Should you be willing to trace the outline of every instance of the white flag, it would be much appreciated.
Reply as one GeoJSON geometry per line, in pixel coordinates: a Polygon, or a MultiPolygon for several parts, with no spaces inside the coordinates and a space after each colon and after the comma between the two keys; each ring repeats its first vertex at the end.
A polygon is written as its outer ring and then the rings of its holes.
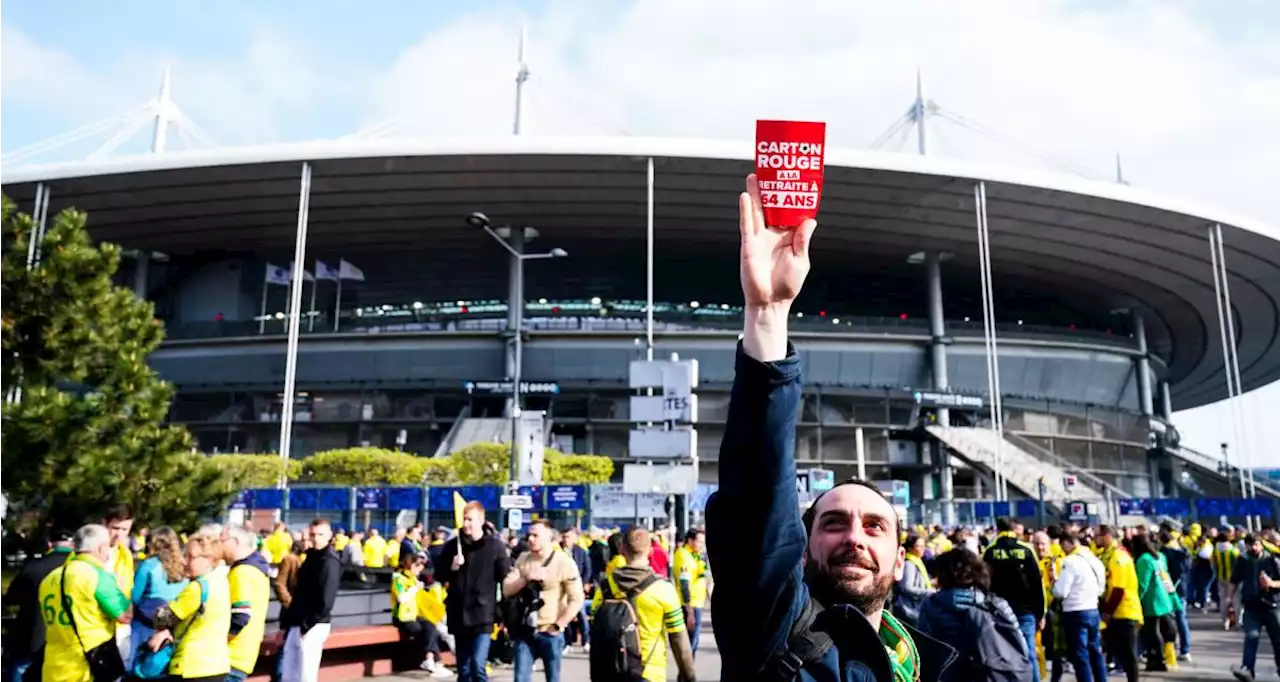
{"type": "Polygon", "coordinates": [[[340,274],[338,270],[331,267],[321,261],[317,260],[315,264],[316,268],[315,278],[321,280],[338,280],[340,274]]]}
{"type": "Polygon", "coordinates": [[[344,260],[340,260],[339,273],[339,278],[360,281],[365,281],[365,277],[362,271],[355,266],[344,260]]]}
{"type": "Polygon", "coordinates": [[[291,274],[288,269],[268,263],[266,266],[266,272],[265,276],[267,284],[289,285],[291,278],[291,274]]]}
{"type": "MultiPolygon", "coordinates": [[[[314,282],[315,279],[312,274],[303,268],[302,272],[304,281],[309,282],[314,282]]],[[[291,263],[291,271],[296,267],[296,263],[291,263]]]]}

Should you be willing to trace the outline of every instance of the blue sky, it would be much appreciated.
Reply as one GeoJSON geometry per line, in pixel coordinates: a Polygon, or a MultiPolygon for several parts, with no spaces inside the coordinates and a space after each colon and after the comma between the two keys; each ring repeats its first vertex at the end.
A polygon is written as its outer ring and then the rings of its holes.
{"type": "MultiPolygon", "coordinates": [[[[523,24],[530,32],[529,133],[750,138],[750,121],[764,116],[828,120],[833,146],[865,147],[897,118],[913,96],[915,69],[922,68],[931,99],[1097,177],[1110,178],[1119,152],[1131,184],[1257,217],[1280,230],[1274,184],[1280,168],[1280,1],[1246,0],[1230,3],[1096,0],[856,3],[845,0],[702,0],[579,0],[355,3],[320,0],[303,3],[9,0],[1,8],[0,150],[7,152],[136,107],[155,95],[165,63],[173,68],[173,98],[188,118],[221,144],[267,143],[341,136],[384,120],[399,120],[402,135],[508,135],[517,37],[523,24]],[[803,40],[766,31],[780,22],[779,5],[803,40]]],[[[937,155],[1050,170],[1027,154],[939,122],[931,139],[937,155]]],[[[1179,415],[1179,424],[1192,443],[1207,450],[1228,437],[1220,407],[1179,415]]],[[[106,133],[38,158],[43,161],[84,158],[110,136],[106,133]]],[[[1280,388],[1271,386],[1248,400],[1254,415],[1280,411],[1280,388]]],[[[147,135],[141,132],[118,153],[144,152],[147,135]]],[[[1257,450],[1256,463],[1280,466],[1280,454],[1257,450]]],[[[1278,437],[1252,418],[1260,442],[1278,437]]]]}

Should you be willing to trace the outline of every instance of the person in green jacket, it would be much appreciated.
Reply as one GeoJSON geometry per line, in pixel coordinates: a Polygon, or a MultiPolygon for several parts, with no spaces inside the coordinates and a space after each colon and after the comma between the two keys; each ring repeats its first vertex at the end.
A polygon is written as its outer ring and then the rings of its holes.
{"type": "Polygon", "coordinates": [[[1138,581],[1138,590],[1143,611],[1142,639],[1146,650],[1146,671],[1166,671],[1177,668],[1175,645],[1177,633],[1176,624],[1172,617],[1174,607],[1172,594],[1174,590],[1164,555],[1155,548],[1147,534],[1134,535],[1131,541],[1130,552],[1135,559],[1135,565],[1138,581]]]}

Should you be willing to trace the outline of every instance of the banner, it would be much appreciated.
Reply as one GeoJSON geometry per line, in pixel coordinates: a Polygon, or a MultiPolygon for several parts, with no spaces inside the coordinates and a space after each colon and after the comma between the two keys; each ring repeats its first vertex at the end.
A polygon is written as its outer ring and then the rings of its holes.
{"type": "Polygon", "coordinates": [[[545,487],[545,506],[547,510],[580,510],[586,508],[586,490],[584,485],[555,485],[545,487]]]}

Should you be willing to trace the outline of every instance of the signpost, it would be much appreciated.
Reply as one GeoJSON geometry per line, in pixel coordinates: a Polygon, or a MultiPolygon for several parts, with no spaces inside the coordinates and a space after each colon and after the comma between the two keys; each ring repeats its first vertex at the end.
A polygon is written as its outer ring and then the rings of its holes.
{"type": "MultiPolygon", "coordinates": [[[[624,491],[633,494],[653,493],[665,495],[678,494],[685,498],[695,490],[698,476],[697,441],[698,402],[694,390],[698,385],[698,364],[696,360],[681,360],[673,353],[669,360],[639,360],[631,362],[629,368],[629,387],[639,392],[630,398],[630,420],[634,423],[628,438],[628,454],[643,463],[627,465],[624,470],[624,491]]],[[[683,513],[676,523],[683,530],[683,513]]]]}

